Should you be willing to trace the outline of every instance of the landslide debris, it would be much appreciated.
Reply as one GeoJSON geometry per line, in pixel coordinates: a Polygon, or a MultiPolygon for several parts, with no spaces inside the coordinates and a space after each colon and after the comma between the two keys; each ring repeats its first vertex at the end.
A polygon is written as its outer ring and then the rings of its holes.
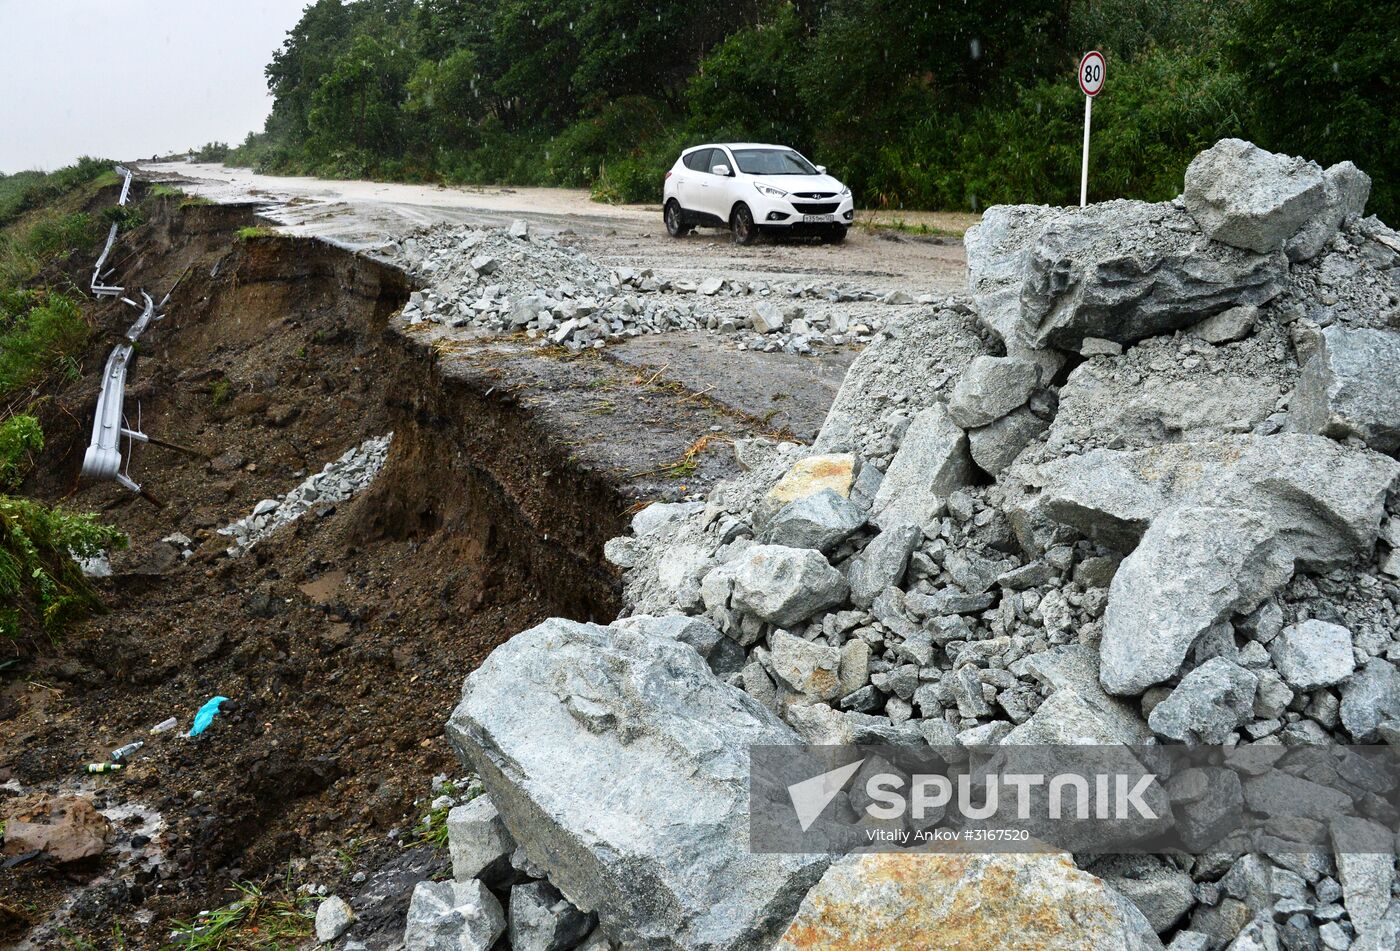
{"type": "MultiPolygon", "coordinates": [[[[1400,235],[1363,211],[1367,180],[1349,164],[1328,169],[1226,140],[1193,161],[1183,198],[1155,205],[1117,201],[1084,209],[992,208],[967,237],[971,296],[887,321],[855,363],[814,446],[760,439],[734,446],[744,473],[714,488],[703,504],[652,506],[606,552],[624,572],[624,616],[607,627],[551,620],[501,646],[468,680],[449,728],[464,765],[478,772],[494,810],[458,848],[482,853],[460,877],[516,844],[512,867],[599,918],[589,947],[715,947],[720,909],[729,947],[757,947],[784,920],[782,947],[897,947],[912,922],[928,946],[994,946],[1234,948],[1390,947],[1400,915],[1393,855],[1257,853],[1223,838],[1240,797],[1180,788],[1174,820],[1203,853],[1074,862],[1069,856],[868,855],[837,860],[809,892],[813,869],[735,851],[734,830],[745,824],[743,744],[791,735],[811,744],[870,742],[948,747],[1038,743],[1209,743],[1264,750],[1400,738],[1400,513],[1392,352],[1400,339],[1400,235]]],[[[1328,794],[1382,830],[1398,816],[1384,799],[1357,783],[1328,794]]],[[[1319,842],[1348,831],[1321,814],[1312,823],[1319,842]]]]}

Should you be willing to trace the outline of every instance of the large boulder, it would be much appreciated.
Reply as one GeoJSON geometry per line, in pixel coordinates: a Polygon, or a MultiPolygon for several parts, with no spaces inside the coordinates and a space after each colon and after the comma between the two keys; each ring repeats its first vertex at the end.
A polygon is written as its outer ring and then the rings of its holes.
{"type": "Polygon", "coordinates": [[[1222,657],[1214,657],[1186,675],[1168,697],[1155,706],[1148,717],[1150,728],[1159,735],[1189,743],[1225,744],[1237,728],[1252,718],[1258,678],[1254,673],[1222,657]]]}
{"type": "Polygon", "coordinates": [[[1274,252],[1312,219],[1322,214],[1328,205],[1323,170],[1313,162],[1269,152],[1241,139],[1224,139],[1195,157],[1186,170],[1183,198],[1187,210],[1211,239],[1254,252],[1274,252]]]}
{"type": "Polygon", "coordinates": [[[975,464],[990,475],[995,476],[1005,469],[1037,438],[1048,429],[1049,423],[1026,407],[1021,407],[986,426],[969,431],[968,436],[970,454],[975,464]]]}
{"type": "Polygon", "coordinates": [[[452,860],[454,879],[463,882],[499,871],[504,871],[515,845],[489,796],[482,795],[463,805],[454,807],[449,811],[446,822],[449,850],[452,860]]]}
{"type": "Polygon", "coordinates": [[[1037,205],[1001,205],[988,208],[978,223],[967,230],[964,237],[970,289],[974,297],[979,320],[1001,339],[1011,354],[1030,345],[1021,338],[1021,295],[1032,244],[1046,224],[1066,213],[1063,209],[1037,205]]]}
{"type": "Polygon", "coordinates": [[[404,951],[489,951],[506,931],[506,919],[499,902],[481,881],[473,880],[466,882],[420,882],[415,888],[410,901],[403,942],[404,951]]]}
{"type": "Polygon", "coordinates": [[[770,521],[761,538],[765,543],[796,548],[810,548],[826,553],[832,550],[865,525],[867,516],[859,507],[841,496],[833,488],[824,490],[793,501],[784,506],[770,521]]]}
{"type": "Polygon", "coordinates": [[[818,552],[811,549],[798,549],[775,545],[757,545],[748,549],[737,564],[723,566],[734,570],[732,605],[739,610],[781,627],[791,627],[819,612],[841,604],[846,598],[849,590],[845,577],[818,552]]]}
{"type": "Polygon", "coordinates": [[[552,619],[502,644],[467,678],[461,701],[448,724],[448,737],[464,762],[477,770],[514,839],[576,908],[597,913],[608,936],[625,947],[641,949],[767,949],[826,865],[818,856],[755,854],[748,849],[748,748],[755,744],[793,744],[797,737],[775,715],[742,692],[719,681],[690,646],[644,633],[552,619]]]}
{"type": "Polygon", "coordinates": [[[583,913],[562,897],[559,891],[545,880],[514,885],[511,889],[509,903],[508,931],[511,951],[566,951],[577,946],[594,927],[593,916],[583,913]]]}
{"type": "Polygon", "coordinates": [[[1291,578],[1298,566],[1319,572],[1341,567],[1373,552],[1388,491],[1400,472],[1400,465],[1375,452],[1348,449],[1322,437],[1287,434],[1241,440],[1167,445],[1131,452],[1102,450],[1046,466],[1040,511],[1110,546],[1129,553],[1111,583],[1101,645],[1101,680],[1111,694],[1135,694],[1174,675],[1199,636],[1234,613],[1251,611],[1291,578]]]}
{"type": "Polygon", "coordinates": [[[1283,629],[1280,635],[1271,642],[1270,647],[1275,665],[1285,681],[1294,689],[1306,692],[1321,687],[1334,685],[1348,678],[1354,672],[1353,641],[1351,632],[1345,627],[1316,619],[1310,619],[1283,629]]]}
{"type": "Polygon", "coordinates": [[[1326,202],[1323,211],[1308,222],[1285,243],[1285,250],[1291,261],[1299,262],[1308,260],[1316,256],[1336,234],[1344,221],[1361,217],[1371,190],[1371,178],[1349,161],[1344,161],[1328,168],[1324,174],[1326,202]]]}
{"type": "Polygon", "coordinates": [[[1008,854],[938,854],[901,852],[850,855],[834,863],[811,892],[773,951],[852,951],[881,948],[1034,948],[1052,951],[1144,951],[1162,948],[1156,933],[1140,911],[1097,877],[1076,868],[1068,855],[1060,853],[1008,854]]]}
{"type": "Polygon", "coordinates": [[[1302,376],[1289,408],[1293,426],[1301,432],[1318,433],[1338,438],[1359,437],[1376,450],[1394,454],[1400,446],[1400,332],[1382,329],[1354,329],[1333,324],[1322,331],[1319,344],[1304,366],[1302,376]]]}
{"type": "Polygon", "coordinates": [[[1261,305],[1275,298],[1284,289],[1288,263],[1281,249],[1264,255],[1205,240],[1188,217],[1170,203],[1151,204],[1133,201],[1112,201],[1065,213],[1046,224],[1030,248],[1020,302],[1019,339],[1036,348],[1053,347],[1078,351],[1086,338],[1099,338],[1127,344],[1187,327],[1240,304],[1261,305]]]}
{"type": "Polygon", "coordinates": [[[1026,403],[1040,380],[1040,368],[1035,362],[1009,357],[981,356],[972,361],[959,379],[952,392],[948,406],[949,415],[958,426],[965,428],[981,427],[992,423],[1026,403]]]}
{"type": "Polygon", "coordinates": [[[953,491],[971,484],[974,470],[964,432],[953,421],[946,406],[937,404],[919,413],[909,426],[875,497],[872,518],[882,527],[904,524],[925,525],[941,513],[948,497],[953,491]]]}
{"type": "Polygon", "coordinates": [[[870,541],[864,549],[846,563],[846,576],[849,584],[851,600],[858,606],[867,607],[888,587],[899,584],[903,578],[913,552],[923,537],[921,527],[910,524],[890,526],[870,541]]]}

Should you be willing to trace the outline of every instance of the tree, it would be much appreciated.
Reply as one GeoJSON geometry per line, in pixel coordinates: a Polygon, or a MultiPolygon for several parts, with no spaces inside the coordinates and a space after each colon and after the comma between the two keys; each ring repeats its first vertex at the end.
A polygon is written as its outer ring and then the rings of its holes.
{"type": "Polygon", "coordinates": [[[1359,0],[1251,0],[1228,47],[1233,64],[1242,77],[1252,106],[1253,130],[1259,145],[1328,164],[1350,159],[1372,177],[1373,187],[1369,210],[1393,220],[1400,212],[1400,113],[1400,23],[1392,6],[1359,0]]]}

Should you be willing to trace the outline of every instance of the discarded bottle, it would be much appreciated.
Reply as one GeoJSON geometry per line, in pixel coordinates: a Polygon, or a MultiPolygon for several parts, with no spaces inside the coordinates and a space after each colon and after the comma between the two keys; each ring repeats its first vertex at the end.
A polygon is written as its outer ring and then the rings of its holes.
{"type": "Polygon", "coordinates": [[[90,774],[100,774],[118,772],[125,768],[121,763],[109,762],[107,763],[91,763],[86,766],[86,772],[90,774]]]}
{"type": "Polygon", "coordinates": [[[171,717],[152,727],[150,734],[157,734],[166,732],[175,728],[178,722],[176,717],[171,717]]]}
{"type": "Polygon", "coordinates": [[[121,763],[144,746],[144,742],[140,741],[135,741],[112,751],[109,757],[113,763],[121,763]]]}

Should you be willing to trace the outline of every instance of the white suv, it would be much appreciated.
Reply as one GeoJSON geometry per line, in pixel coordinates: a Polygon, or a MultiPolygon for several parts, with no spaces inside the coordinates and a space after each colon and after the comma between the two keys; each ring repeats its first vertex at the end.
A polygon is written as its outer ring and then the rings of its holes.
{"type": "Polygon", "coordinates": [[[762,232],[815,235],[835,244],[843,241],[853,218],[853,201],[849,188],[791,148],[773,145],[739,143],[697,146],[684,151],[664,179],[664,217],[669,235],[680,238],[698,226],[729,227],[737,244],[752,244],[762,232]]]}

